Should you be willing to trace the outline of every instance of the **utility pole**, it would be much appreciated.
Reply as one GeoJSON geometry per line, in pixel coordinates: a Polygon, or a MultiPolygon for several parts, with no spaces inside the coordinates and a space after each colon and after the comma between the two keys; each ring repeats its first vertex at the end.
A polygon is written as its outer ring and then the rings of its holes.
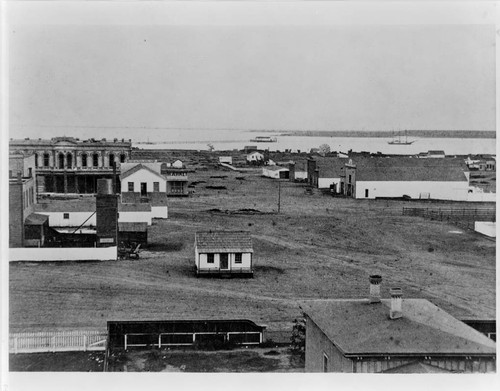
{"type": "Polygon", "coordinates": [[[278,177],[278,215],[280,212],[281,196],[281,181],[278,177]]]}

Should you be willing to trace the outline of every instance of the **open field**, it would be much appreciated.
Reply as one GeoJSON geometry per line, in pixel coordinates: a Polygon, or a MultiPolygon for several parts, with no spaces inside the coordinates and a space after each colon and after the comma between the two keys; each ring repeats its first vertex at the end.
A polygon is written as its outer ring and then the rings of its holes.
{"type": "Polygon", "coordinates": [[[402,286],[405,297],[426,298],[457,317],[488,319],[495,318],[495,242],[443,222],[402,215],[402,206],[468,207],[461,203],[429,203],[377,200],[365,201],[331,197],[318,191],[308,196],[303,185],[286,182],[281,183],[281,209],[278,215],[278,182],[261,177],[258,169],[242,172],[227,171],[208,165],[188,175],[190,182],[199,181],[191,198],[171,199],[169,203],[169,219],[155,221],[149,232],[150,245],[139,260],[83,263],[10,264],[10,331],[49,329],[105,328],[107,320],[235,318],[246,318],[268,326],[268,330],[291,330],[293,320],[301,315],[300,305],[307,300],[367,297],[369,273],[383,274],[382,296],[389,297],[389,287],[402,286]],[[209,229],[229,229],[248,230],[253,235],[255,275],[254,279],[197,279],[193,272],[194,232],[209,229]],[[225,187],[227,189],[211,189],[206,186],[225,187]]]}

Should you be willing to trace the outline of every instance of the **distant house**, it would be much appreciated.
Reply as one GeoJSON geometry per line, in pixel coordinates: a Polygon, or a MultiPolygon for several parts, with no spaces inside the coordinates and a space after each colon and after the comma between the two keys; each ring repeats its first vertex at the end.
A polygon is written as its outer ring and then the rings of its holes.
{"type": "Polygon", "coordinates": [[[120,178],[122,203],[147,203],[151,204],[151,209],[152,217],[157,218],[168,218],[167,191],[167,178],[161,172],[162,163],[157,161],[148,163],[144,162],[136,163],[127,163],[122,165],[120,178]]]}
{"type": "Polygon", "coordinates": [[[185,166],[179,167],[174,167],[174,162],[173,164],[163,163],[161,167],[161,174],[165,176],[167,180],[167,196],[172,197],[185,197],[189,196],[188,186],[188,171],[185,166]]]}
{"type": "Polygon", "coordinates": [[[330,188],[335,193],[340,193],[340,184],[345,164],[348,160],[343,158],[331,157],[315,157],[315,158],[307,160],[307,176],[309,184],[314,187],[322,189],[326,189],[330,188]]]}
{"type": "Polygon", "coordinates": [[[306,181],[308,177],[307,174],[307,161],[303,160],[299,160],[301,161],[290,162],[288,168],[289,166],[289,173],[290,171],[289,177],[290,181],[306,181]]]}
{"type": "Polygon", "coordinates": [[[271,166],[264,166],[262,170],[262,174],[263,176],[275,179],[289,179],[289,168],[288,168],[281,166],[273,165],[269,165],[271,166]]]}
{"type": "Polygon", "coordinates": [[[253,248],[251,236],[248,232],[238,231],[210,231],[208,232],[197,232],[195,235],[195,267],[197,276],[238,276],[253,277],[253,248]]]}
{"type": "Polygon", "coordinates": [[[219,163],[232,164],[232,156],[220,156],[219,159],[219,163]]]}
{"type": "Polygon", "coordinates": [[[256,152],[249,153],[246,157],[247,163],[259,163],[264,161],[264,156],[262,153],[255,151],[256,152]]]}
{"type": "Polygon", "coordinates": [[[369,299],[335,300],[316,302],[305,308],[306,317],[305,372],[389,373],[447,373],[451,372],[468,373],[491,373],[496,371],[496,342],[424,299],[403,299],[401,288],[391,289],[391,299],[376,299],[377,294],[372,292],[369,299]]]}
{"type": "Polygon", "coordinates": [[[345,164],[341,181],[341,191],[344,195],[358,199],[395,198],[408,197],[414,199],[433,199],[463,201],[467,200],[469,181],[469,173],[462,160],[449,158],[443,159],[438,162],[427,159],[422,159],[406,157],[380,157],[364,158],[360,157],[345,164]]]}
{"type": "Polygon", "coordinates": [[[427,153],[427,157],[430,158],[445,158],[445,152],[441,150],[429,150],[427,153]]]}

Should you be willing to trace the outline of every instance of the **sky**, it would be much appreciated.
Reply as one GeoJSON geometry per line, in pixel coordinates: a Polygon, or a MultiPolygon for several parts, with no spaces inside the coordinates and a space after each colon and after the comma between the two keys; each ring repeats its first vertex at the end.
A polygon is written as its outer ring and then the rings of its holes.
{"type": "Polygon", "coordinates": [[[369,130],[421,129],[495,130],[495,32],[493,8],[481,4],[406,4],[405,9],[388,3],[374,8],[365,4],[338,4],[256,3],[240,7],[235,4],[137,4],[101,6],[89,3],[71,7],[66,5],[11,7],[8,20],[9,66],[9,117],[11,137],[50,136],[64,129],[66,135],[78,134],[84,128],[153,128],[176,129],[369,130]]]}

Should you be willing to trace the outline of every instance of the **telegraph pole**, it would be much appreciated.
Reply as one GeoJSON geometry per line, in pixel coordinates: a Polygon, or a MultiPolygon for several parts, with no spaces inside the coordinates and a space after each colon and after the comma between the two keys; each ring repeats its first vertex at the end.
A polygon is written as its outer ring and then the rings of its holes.
{"type": "Polygon", "coordinates": [[[278,215],[280,212],[281,196],[281,181],[278,177],[278,215]]]}

